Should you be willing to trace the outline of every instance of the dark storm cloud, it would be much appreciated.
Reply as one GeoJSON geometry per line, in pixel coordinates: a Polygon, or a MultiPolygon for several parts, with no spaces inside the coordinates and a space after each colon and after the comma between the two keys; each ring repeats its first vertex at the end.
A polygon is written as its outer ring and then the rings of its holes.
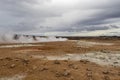
{"type": "Polygon", "coordinates": [[[56,32],[66,32],[64,31],[72,32],[77,31],[75,32],[85,31],[83,30],[87,31],[106,30],[112,28],[120,28],[118,25],[120,24],[120,9],[119,11],[120,4],[120,0],[102,0],[98,1],[94,0],[90,1],[91,0],[83,0],[85,1],[79,0],[0,0],[0,30],[4,32],[6,31],[15,32],[38,32],[36,33],[42,32],[42,33],[55,31],[56,32]],[[115,26],[111,26],[112,23],[115,26]]]}

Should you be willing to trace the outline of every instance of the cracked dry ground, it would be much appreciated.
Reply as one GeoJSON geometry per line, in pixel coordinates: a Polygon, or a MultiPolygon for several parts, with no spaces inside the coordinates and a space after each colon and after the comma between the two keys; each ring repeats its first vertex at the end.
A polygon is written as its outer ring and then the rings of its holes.
{"type": "MultiPolygon", "coordinates": [[[[42,55],[46,56],[51,55],[56,55],[58,56],[62,54],[85,54],[89,52],[98,52],[103,51],[101,52],[116,51],[120,51],[120,42],[119,40],[105,41],[93,40],[91,41],[101,42],[105,42],[114,43],[114,45],[95,45],[91,47],[88,48],[77,46],[77,41],[73,41],[55,42],[38,43],[34,43],[34,45],[38,45],[36,46],[29,46],[9,48],[0,48],[0,80],[120,80],[120,66],[107,66],[99,65],[95,63],[85,60],[76,61],[66,60],[60,60],[62,61],[56,60],[51,61],[49,60],[45,60],[33,58],[32,55],[42,55]],[[24,75],[24,77],[20,78],[21,77],[12,78],[16,75],[24,75]],[[39,44],[41,46],[38,46],[39,44]]],[[[5,44],[0,44],[3,45],[7,45],[5,44]]]]}

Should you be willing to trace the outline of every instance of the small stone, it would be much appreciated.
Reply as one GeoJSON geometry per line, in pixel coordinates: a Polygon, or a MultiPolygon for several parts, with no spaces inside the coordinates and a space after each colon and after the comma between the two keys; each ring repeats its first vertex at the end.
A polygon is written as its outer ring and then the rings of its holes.
{"type": "Polygon", "coordinates": [[[9,57],[8,57],[4,58],[9,61],[13,59],[9,57]]]}
{"type": "Polygon", "coordinates": [[[114,64],[118,64],[118,62],[113,62],[114,64]]]}
{"type": "Polygon", "coordinates": [[[66,59],[69,61],[72,59],[70,58],[66,59]]]}
{"type": "Polygon", "coordinates": [[[62,73],[58,72],[56,72],[55,76],[57,77],[61,77],[62,75],[62,73]]]}
{"type": "Polygon", "coordinates": [[[23,63],[28,64],[29,62],[29,60],[27,59],[23,59],[23,61],[22,59],[23,63]]]}
{"type": "Polygon", "coordinates": [[[109,74],[109,71],[103,71],[103,74],[109,74]]]}
{"type": "Polygon", "coordinates": [[[41,71],[45,71],[49,69],[45,67],[40,70],[41,71]]]}
{"type": "Polygon", "coordinates": [[[66,68],[62,69],[65,71],[68,69],[66,68]]]}
{"type": "Polygon", "coordinates": [[[71,76],[69,79],[70,80],[74,80],[74,77],[71,76]]]}
{"type": "Polygon", "coordinates": [[[19,61],[19,59],[15,59],[15,61],[19,61]]]}
{"type": "Polygon", "coordinates": [[[3,59],[4,58],[0,58],[1,62],[3,59]]]}
{"type": "Polygon", "coordinates": [[[78,67],[79,66],[75,65],[74,64],[73,69],[78,69],[78,67]]]}
{"type": "Polygon", "coordinates": [[[92,72],[88,72],[90,73],[87,73],[87,77],[92,77],[92,72]]]}
{"type": "Polygon", "coordinates": [[[89,62],[88,60],[81,60],[79,61],[85,64],[89,62]]]}
{"type": "Polygon", "coordinates": [[[60,64],[60,63],[57,59],[56,61],[55,59],[54,64],[60,64]]]}
{"type": "Polygon", "coordinates": [[[105,49],[104,49],[100,51],[104,53],[109,53],[109,51],[105,49]]]}
{"type": "Polygon", "coordinates": [[[28,70],[25,72],[30,73],[34,72],[32,71],[34,70],[28,70]]]}
{"type": "Polygon", "coordinates": [[[64,72],[63,75],[64,76],[66,77],[70,75],[70,70],[69,72],[68,70],[64,72]]]}
{"type": "Polygon", "coordinates": [[[111,80],[109,76],[104,76],[104,80],[111,80]]]}
{"type": "Polygon", "coordinates": [[[9,67],[11,68],[15,68],[15,64],[13,64],[9,67]]]}
{"type": "Polygon", "coordinates": [[[3,65],[3,66],[7,66],[7,63],[6,63],[4,64],[3,65]]]}
{"type": "Polygon", "coordinates": [[[64,60],[64,62],[68,62],[68,60],[64,60]]]}
{"type": "Polygon", "coordinates": [[[33,70],[37,69],[37,66],[33,66],[33,70]]]}
{"type": "Polygon", "coordinates": [[[33,56],[30,56],[30,58],[33,58],[33,56]]]}
{"type": "Polygon", "coordinates": [[[120,60],[120,57],[116,58],[119,60],[120,60]]]}
{"type": "Polygon", "coordinates": [[[85,69],[88,71],[93,71],[89,68],[85,69]]]}
{"type": "Polygon", "coordinates": [[[70,67],[74,67],[72,66],[75,64],[71,63],[67,65],[70,67]]]}

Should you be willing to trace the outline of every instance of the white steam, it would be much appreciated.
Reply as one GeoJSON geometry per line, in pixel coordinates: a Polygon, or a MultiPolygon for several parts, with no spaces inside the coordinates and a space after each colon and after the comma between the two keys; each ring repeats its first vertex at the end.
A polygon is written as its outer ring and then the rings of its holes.
{"type": "Polygon", "coordinates": [[[14,34],[6,34],[8,35],[4,34],[2,35],[0,35],[0,43],[33,43],[42,42],[46,42],[59,41],[65,41],[68,39],[64,38],[59,38],[61,37],[57,38],[53,36],[43,37],[35,36],[31,36],[27,35],[29,36],[21,35],[17,35],[16,38],[14,34]]]}

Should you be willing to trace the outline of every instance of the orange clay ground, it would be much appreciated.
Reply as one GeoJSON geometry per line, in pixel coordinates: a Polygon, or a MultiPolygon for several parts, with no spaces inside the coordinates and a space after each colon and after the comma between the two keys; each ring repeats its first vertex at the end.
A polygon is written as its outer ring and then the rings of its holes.
{"type": "Polygon", "coordinates": [[[71,59],[65,60],[67,59],[59,60],[52,60],[40,58],[36,58],[33,56],[41,56],[41,55],[45,57],[48,56],[59,56],[67,54],[83,54],[99,52],[106,53],[104,54],[108,53],[108,55],[112,53],[112,51],[115,55],[117,51],[117,54],[120,54],[120,41],[118,40],[81,40],[84,42],[80,42],[75,40],[59,42],[53,42],[37,43],[33,43],[28,45],[34,45],[32,46],[27,46],[28,44],[1,44],[0,47],[0,80],[120,80],[120,66],[115,66],[114,64],[116,64],[120,65],[119,60],[120,62],[120,58],[118,56],[118,62],[113,62],[115,63],[112,65],[101,65],[94,62],[92,62],[88,60],[69,60],[71,59]],[[101,43],[101,44],[90,43],[92,42],[101,43]],[[15,45],[25,45],[23,46],[17,46],[17,47],[15,45]],[[15,46],[13,48],[12,45],[14,45],[15,46]]]}

